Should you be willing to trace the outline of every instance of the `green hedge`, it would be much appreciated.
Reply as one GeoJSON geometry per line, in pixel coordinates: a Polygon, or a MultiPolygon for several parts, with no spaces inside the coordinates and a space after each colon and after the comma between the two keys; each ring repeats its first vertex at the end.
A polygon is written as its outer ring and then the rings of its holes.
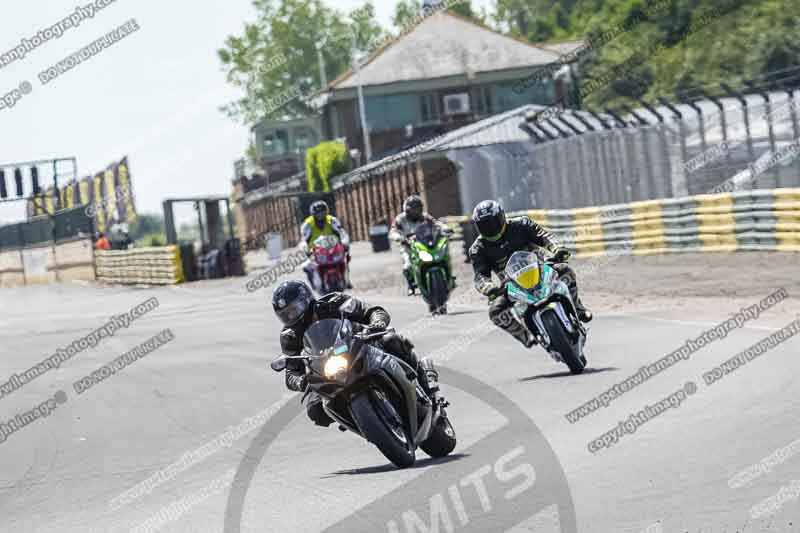
{"type": "Polygon", "coordinates": [[[306,155],[306,168],[307,186],[309,192],[330,192],[330,179],[338,175],[345,173],[349,170],[349,163],[345,143],[334,141],[327,141],[319,144],[307,150],[306,155]]]}

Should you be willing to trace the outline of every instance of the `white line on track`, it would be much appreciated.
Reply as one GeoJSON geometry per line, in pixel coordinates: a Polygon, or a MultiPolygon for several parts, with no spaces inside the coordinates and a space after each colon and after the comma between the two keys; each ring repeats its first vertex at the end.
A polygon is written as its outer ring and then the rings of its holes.
{"type": "MultiPolygon", "coordinates": [[[[596,314],[596,317],[605,318],[626,318],[669,323],[689,326],[708,327],[716,326],[725,320],[724,318],[717,322],[705,321],[689,321],[645,316],[633,314],[620,313],[612,314],[601,314],[596,314]]],[[[779,331],[782,327],[775,327],[752,325],[744,325],[739,329],[747,329],[763,331],[779,331]]]]}

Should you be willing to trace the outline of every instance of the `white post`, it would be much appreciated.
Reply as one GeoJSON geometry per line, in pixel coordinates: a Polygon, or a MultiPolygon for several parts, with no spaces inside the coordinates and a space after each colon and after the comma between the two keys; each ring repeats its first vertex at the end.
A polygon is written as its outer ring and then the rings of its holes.
{"type": "Polygon", "coordinates": [[[372,152],[369,133],[366,119],[364,99],[360,76],[360,66],[358,58],[356,56],[356,46],[355,33],[353,36],[353,67],[356,74],[356,78],[358,98],[360,119],[362,130],[363,140],[365,149],[366,163],[370,162],[372,158],[372,152]]]}

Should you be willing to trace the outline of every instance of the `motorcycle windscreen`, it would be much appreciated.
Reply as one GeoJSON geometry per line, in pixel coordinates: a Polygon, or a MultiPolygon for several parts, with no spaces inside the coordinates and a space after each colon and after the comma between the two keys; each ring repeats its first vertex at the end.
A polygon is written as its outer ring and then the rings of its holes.
{"type": "Polygon", "coordinates": [[[433,223],[422,223],[417,228],[415,234],[415,239],[429,248],[433,248],[440,238],[438,229],[433,223]]]}
{"type": "Polygon", "coordinates": [[[334,348],[336,348],[342,344],[348,345],[352,336],[352,324],[349,320],[335,319],[323,319],[310,326],[306,331],[303,338],[304,347],[308,354],[314,356],[322,355],[334,348]]]}
{"type": "Polygon", "coordinates": [[[335,235],[322,235],[317,238],[313,243],[314,247],[319,247],[325,249],[330,249],[336,246],[339,240],[335,235]]]}
{"type": "Polygon", "coordinates": [[[513,280],[522,288],[528,290],[535,288],[540,283],[540,267],[538,257],[534,252],[520,251],[516,251],[509,259],[506,265],[505,272],[509,279],[513,280]]]}

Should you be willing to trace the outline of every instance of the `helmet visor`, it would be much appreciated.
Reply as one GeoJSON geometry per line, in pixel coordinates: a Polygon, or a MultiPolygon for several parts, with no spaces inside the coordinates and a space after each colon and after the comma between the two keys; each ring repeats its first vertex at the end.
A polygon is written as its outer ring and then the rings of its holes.
{"type": "Polygon", "coordinates": [[[276,312],[279,318],[285,325],[290,326],[296,324],[303,316],[308,309],[310,304],[309,298],[301,296],[289,304],[284,308],[276,312]]]}
{"type": "Polygon", "coordinates": [[[477,221],[476,224],[478,230],[483,237],[489,240],[497,240],[501,236],[505,226],[505,219],[501,216],[493,216],[477,221]]]}
{"type": "Polygon", "coordinates": [[[408,218],[412,220],[419,220],[422,216],[423,210],[421,206],[415,205],[406,206],[405,213],[408,218]]]}

